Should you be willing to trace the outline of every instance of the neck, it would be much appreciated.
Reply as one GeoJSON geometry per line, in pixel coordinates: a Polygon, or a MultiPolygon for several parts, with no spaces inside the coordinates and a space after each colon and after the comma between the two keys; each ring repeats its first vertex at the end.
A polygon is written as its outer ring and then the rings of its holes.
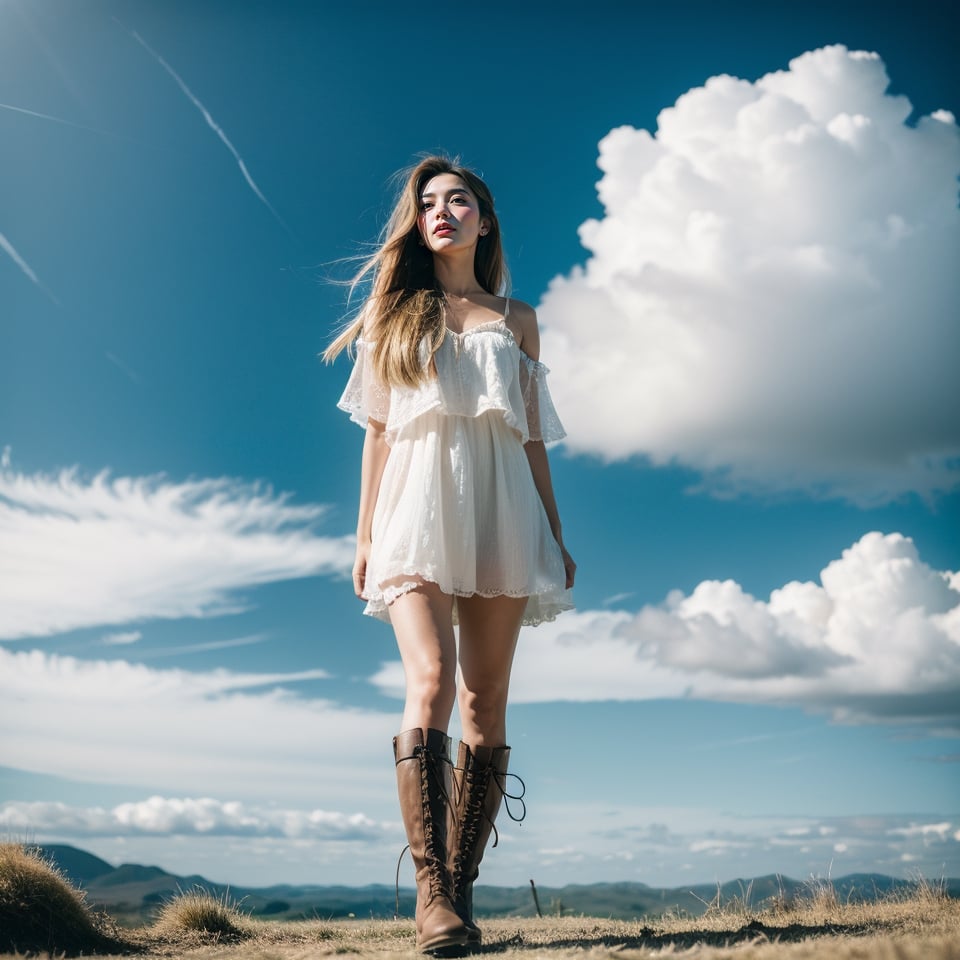
{"type": "Polygon", "coordinates": [[[484,293],[483,288],[477,280],[473,269],[473,251],[469,251],[469,258],[458,258],[452,262],[447,258],[434,257],[434,267],[436,279],[444,292],[449,295],[462,297],[477,293],[484,293]]]}

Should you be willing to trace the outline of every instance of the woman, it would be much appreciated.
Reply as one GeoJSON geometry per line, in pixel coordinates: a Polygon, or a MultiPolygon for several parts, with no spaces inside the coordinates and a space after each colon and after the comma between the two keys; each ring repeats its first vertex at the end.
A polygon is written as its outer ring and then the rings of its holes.
{"type": "Polygon", "coordinates": [[[479,177],[445,157],[428,157],[410,171],[379,248],[356,278],[372,275],[371,290],[358,317],[326,350],[328,360],[355,342],[357,360],[339,406],[365,428],[353,590],[367,602],[366,613],[392,623],[407,680],[402,732],[393,740],[400,804],[417,875],[417,946],[422,952],[455,953],[480,944],[481,935],[472,918],[472,886],[502,798],[508,759],[505,718],[510,671],[521,624],[537,624],[568,608],[576,566],[564,547],[545,446],[564,435],[546,389],[535,312],[527,304],[501,296],[507,285],[499,226],[490,191],[479,177]],[[463,737],[451,781],[447,729],[455,698],[459,704],[463,737]]]}

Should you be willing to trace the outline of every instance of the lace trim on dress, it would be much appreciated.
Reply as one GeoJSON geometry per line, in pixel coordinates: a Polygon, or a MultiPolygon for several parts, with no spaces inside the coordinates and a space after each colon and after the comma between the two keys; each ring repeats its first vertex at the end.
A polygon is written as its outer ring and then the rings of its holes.
{"type": "Polygon", "coordinates": [[[543,363],[533,360],[521,350],[520,385],[524,401],[529,436],[530,440],[552,442],[563,439],[566,434],[555,408],[548,388],[546,379],[549,369],[543,363]]]}
{"type": "Polygon", "coordinates": [[[480,380],[476,401],[467,409],[450,408],[451,401],[459,394],[462,384],[446,379],[429,379],[418,388],[393,391],[381,383],[373,367],[373,343],[362,339],[356,340],[356,357],[350,377],[337,406],[350,415],[352,421],[365,428],[369,419],[387,424],[387,442],[392,444],[404,428],[426,413],[437,408],[453,414],[478,416],[492,410],[499,410],[509,426],[516,430],[523,442],[530,440],[553,442],[563,439],[566,434],[553,403],[547,383],[548,366],[532,359],[518,347],[515,339],[503,320],[499,318],[478,325],[460,333],[448,330],[449,338],[441,349],[452,349],[455,356],[468,349],[474,351],[479,365],[475,374],[480,380]],[[485,345],[490,335],[505,338],[513,355],[519,357],[515,375],[497,361],[495,352],[488,352],[485,345]],[[473,336],[482,337],[482,343],[476,343],[473,336]]]}
{"type": "Polygon", "coordinates": [[[383,423],[388,422],[390,407],[390,390],[381,383],[373,368],[372,355],[372,343],[359,338],[356,342],[356,356],[353,368],[344,391],[337,405],[339,409],[348,413],[352,421],[366,429],[368,418],[383,423]]]}
{"type": "MultiPolygon", "coordinates": [[[[456,598],[478,596],[489,598],[508,596],[516,598],[527,597],[528,602],[521,619],[521,626],[537,626],[545,622],[553,622],[559,614],[575,608],[568,590],[533,595],[505,589],[467,591],[454,588],[452,594],[454,600],[452,624],[457,625],[459,621],[456,598]]],[[[364,610],[364,615],[389,623],[390,619],[388,608],[397,598],[423,585],[424,582],[436,582],[424,577],[414,580],[409,580],[385,588],[381,594],[369,600],[364,610]]]]}

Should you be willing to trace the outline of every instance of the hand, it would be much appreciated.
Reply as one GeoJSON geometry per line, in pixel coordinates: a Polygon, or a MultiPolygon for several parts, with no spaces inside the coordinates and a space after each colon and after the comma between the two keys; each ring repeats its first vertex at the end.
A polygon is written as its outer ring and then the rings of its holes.
{"type": "Polygon", "coordinates": [[[566,589],[571,589],[574,583],[577,566],[567,549],[561,545],[561,549],[566,575],[566,589]]]}
{"type": "Polygon", "coordinates": [[[367,565],[370,549],[370,543],[358,543],[355,560],[352,573],[352,581],[355,594],[360,600],[365,600],[364,592],[365,586],[367,565]]]}

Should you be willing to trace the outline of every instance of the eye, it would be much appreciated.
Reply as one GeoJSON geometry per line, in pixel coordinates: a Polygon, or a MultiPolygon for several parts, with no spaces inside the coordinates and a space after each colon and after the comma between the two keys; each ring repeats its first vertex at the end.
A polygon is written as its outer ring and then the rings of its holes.
{"type": "Polygon", "coordinates": [[[431,201],[422,201],[420,207],[421,211],[425,211],[431,208],[433,204],[431,201]]]}

